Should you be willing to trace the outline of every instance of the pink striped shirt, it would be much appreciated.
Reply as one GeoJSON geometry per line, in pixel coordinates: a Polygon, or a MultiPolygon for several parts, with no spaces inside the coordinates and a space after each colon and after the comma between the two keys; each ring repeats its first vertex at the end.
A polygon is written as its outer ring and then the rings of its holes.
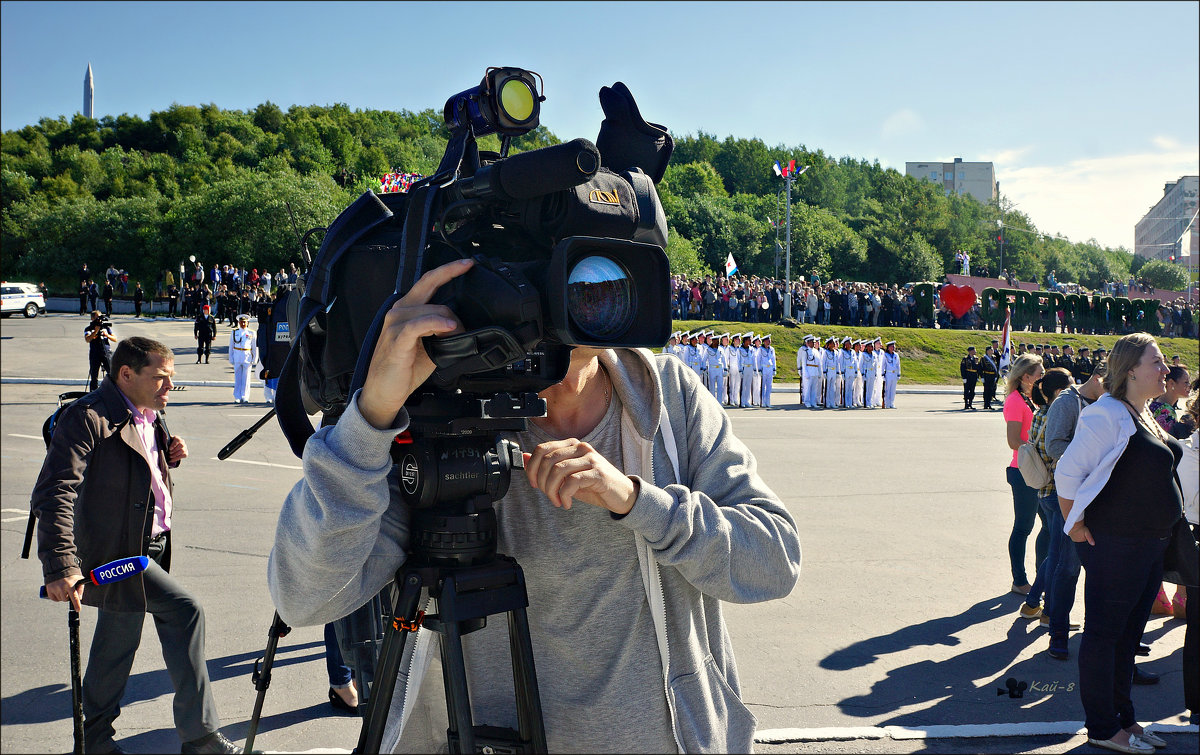
{"type": "Polygon", "coordinates": [[[155,501],[155,513],[150,536],[155,537],[170,530],[172,502],[170,492],[157,461],[159,451],[154,426],[157,413],[153,410],[140,411],[129,400],[122,392],[122,397],[132,413],[134,427],[141,441],[151,473],[151,488],[155,501]]]}

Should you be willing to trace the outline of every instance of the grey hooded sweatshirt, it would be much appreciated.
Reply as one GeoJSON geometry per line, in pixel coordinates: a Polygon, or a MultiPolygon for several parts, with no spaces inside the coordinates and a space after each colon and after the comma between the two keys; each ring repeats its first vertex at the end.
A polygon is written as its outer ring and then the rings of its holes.
{"type": "MultiPolygon", "coordinates": [[[[615,402],[589,442],[640,485],[638,496],[630,513],[620,518],[579,503],[570,511],[555,510],[541,493],[517,484],[498,502],[499,548],[525,566],[534,651],[551,751],[663,750],[663,742],[682,752],[750,752],[756,720],[742,702],[731,642],[722,617],[721,601],[748,603],[786,597],[798,579],[802,554],[794,520],[777,497],[758,476],[754,456],[734,435],[725,411],[683,362],[638,348],[603,351],[600,359],[613,381],[615,402]],[[525,529],[540,527],[546,516],[588,515],[580,541],[597,549],[592,564],[576,559],[557,569],[546,567],[543,550],[561,545],[520,537],[525,529]],[[599,605],[617,595],[625,610],[566,628],[582,614],[577,606],[599,605]],[[620,646],[597,652],[582,630],[620,637],[620,646]],[[622,707],[587,678],[625,684],[622,707]],[[618,733],[618,727],[646,735],[640,744],[618,733]],[[562,690],[547,701],[547,687],[562,690]]],[[[402,410],[395,428],[378,431],[362,419],[355,399],[336,425],[318,430],[304,449],[304,477],[289,494],[281,512],[268,569],[269,589],[282,620],[294,626],[332,622],[368,601],[390,581],[407,556],[409,511],[396,493],[398,481],[388,452],[394,436],[408,425],[402,410]]],[[[382,747],[386,751],[424,751],[445,746],[445,705],[433,634],[423,628],[407,641],[382,747]]],[[[505,634],[504,621],[492,620],[484,630],[464,637],[475,724],[513,725],[480,700],[491,683],[512,673],[507,658],[494,656],[506,643],[485,637],[494,629],[505,634]],[[487,667],[496,667],[497,679],[475,679],[487,667]]],[[[524,445],[542,440],[522,432],[524,445]]]]}

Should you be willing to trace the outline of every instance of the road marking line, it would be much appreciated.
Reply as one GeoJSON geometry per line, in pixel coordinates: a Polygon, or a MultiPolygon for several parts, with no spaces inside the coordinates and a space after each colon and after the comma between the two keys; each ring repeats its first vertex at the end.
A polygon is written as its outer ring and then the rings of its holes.
{"type": "Polygon", "coordinates": [[[23,516],[0,518],[0,523],[4,523],[18,521],[22,521],[27,519],[28,515],[23,516]]]}
{"type": "Polygon", "coordinates": [[[39,440],[45,440],[40,436],[26,435],[24,434],[10,433],[9,436],[12,437],[39,440]]]}
{"type": "MultiPolygon", "coordinates": [[[[1063,721],[1059,722],[1035,722],[992,724],[934,725],[922,727],[889,726],[877,727],[841,727],[781,729],[765,730],[755,733],[755,742],[765,744],[792,742],[853,740],[858,739],[887,739],[898,740],[1064,735],[1073,736],[1087,734],[1083,721],[1063,721]]],[[[1156,722],[1146,727],[1158,733],[1192,733],[1200,731],[1200,727],[1192,725],[1156,722]]]]}
{"type": "MultiPolygon", "coordinates": [[[[229,458],[223,461],[246,464],[272,467],[296,470],[303,470],[301,466],[286,465],[252,460],[242,460],[229,458]]],[[[210,460],[222,461],[216,457],[210,457],[210,460]]]]}

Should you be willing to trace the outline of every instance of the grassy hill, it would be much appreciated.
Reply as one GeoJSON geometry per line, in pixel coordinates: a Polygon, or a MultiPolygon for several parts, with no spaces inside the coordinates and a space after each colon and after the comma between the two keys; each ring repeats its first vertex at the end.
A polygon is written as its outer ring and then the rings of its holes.
{"type": "MultiPolygon", "coordinates": [[[[790,328],[779,325],[683,320],[674,322],[673,328],[685,331],[702,328],[722,332],[753,332],[757,334],[770,335],[777,354],[778,372],[775,382],[797,382],[796,353],[803,344],[803,336],[811,333],[823,341],[829,335],[862,339],[879,336],[884,343],[894,339],[903,362],[901,384],[960,385],[959,364],[969,346],[975,346],[980,356],[991,340],[1000,338],[999,331],[856,327],[813,325],[790,328]]],[[[1014,344],[1018,342],[1070,345],[1076,350],[1083,345],[1091,350],[1101,346],[1110,350],[1119,336],[1077,334],[1014,332],[1014,344]]],[[[1200,340],[1184,338],[1158,338],[1160,347],[1168,359],[1177,354],[1194,370],[1200,363],[1200,340]]]]}

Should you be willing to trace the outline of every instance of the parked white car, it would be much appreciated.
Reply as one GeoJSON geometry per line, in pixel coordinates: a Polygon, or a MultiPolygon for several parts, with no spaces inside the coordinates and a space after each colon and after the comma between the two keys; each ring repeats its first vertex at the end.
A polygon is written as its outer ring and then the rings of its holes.
{"type": "Polygon", "coordinates": [[[45,313],[46,309],[43,295],[37,286],[31,283],[15,283],[14,282],[0,282],[0,317],[8,317],[12,314],[19,312],[23,313],[26,318],[32,318],[45,313]]]}

